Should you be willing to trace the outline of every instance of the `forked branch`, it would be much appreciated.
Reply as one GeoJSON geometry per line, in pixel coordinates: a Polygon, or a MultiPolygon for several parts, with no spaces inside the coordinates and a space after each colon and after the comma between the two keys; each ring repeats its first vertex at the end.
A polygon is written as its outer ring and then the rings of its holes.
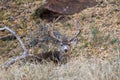
{"type": "Polygon", "coordinates": [[[15,32],[8,27],[6,26],[2,28],[0,28],[0,31],[6,30],[13,34],[19,42],[23,50],[23,53],[19,56],[16,57],[2,65],[3,68],[7,68],[12,64],[19,60],[26,58],[28,56],[33,56],[30,54],[29,53],[25,46],[20,38],[16,33],[17,32],[15,32]]]}

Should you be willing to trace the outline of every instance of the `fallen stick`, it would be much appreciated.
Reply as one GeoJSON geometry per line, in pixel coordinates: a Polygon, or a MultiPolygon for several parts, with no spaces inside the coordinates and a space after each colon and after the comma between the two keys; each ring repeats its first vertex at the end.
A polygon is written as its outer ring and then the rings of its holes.
{"type": "Polygon", "coordinates": [[[19,42],[23,50],[23,53],[19,56],[16,57],[2,65],[3,68],[7,68],[12,64],[19,60],[26,58],[28,56],[32,56],[34,55],[30,54],[29,53],[25,46],[20,38],[17,34],[15,34],[17,33],[12,30],[7,26],[6,26],[2,28],[0,28],[0,31],[6,30],[13,34],[19,42]]]}

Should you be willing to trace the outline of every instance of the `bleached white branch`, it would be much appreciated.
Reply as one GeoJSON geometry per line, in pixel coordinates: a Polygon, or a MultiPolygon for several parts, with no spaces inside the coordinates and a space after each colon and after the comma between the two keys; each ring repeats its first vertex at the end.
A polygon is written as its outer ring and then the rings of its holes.
{"type": "Polygon", "coordinates": [[[7,68],[12,64],[19,60],[26,58],[28,56],[32,56],[34,55],[30,54],[29,53],[25,46],[20,38],[16,33],[17,32],[15,32],[8,27],[6,26],[2,28],[0,28],[0,31],[5,30],[6,30],[12,33],[16,38],[19,42],[23,50],[23,51],[22,55],[18,56],[7,62],[1,67],[6,68],[7,68]]]}
{"type": "Polygon", "coordinates": [[[25,46],[18,35],[15,33],[17,32],[15,32],[8,27],[6,26],[2,28],[0,28],[0,30],[8,30],[10,32],[16,37],[20,44],[23,50],[26,51],[27,50],[25,46]]]}

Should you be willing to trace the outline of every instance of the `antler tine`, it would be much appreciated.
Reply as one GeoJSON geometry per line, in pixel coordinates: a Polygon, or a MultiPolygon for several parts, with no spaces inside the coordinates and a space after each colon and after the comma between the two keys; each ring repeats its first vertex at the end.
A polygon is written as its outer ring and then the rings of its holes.
{"type": "Polygon", "coordinates": [[[50,24],[49,33],[50,36],[59,41],[62,42],[62,39],[59,38],[55,36],[54,32],[53,34],[53,29],[54,23],[62,16],[58,17],[55,21],[54,19],[53,23],[50,24]]]}
{"type": "Polygon", "coordinates": [[[78,30],[76,34],[72,37],[69,39],[67,40],[70,41],[74,40],[74,38],[75,38],[80,34],[81,30],[80,29],[80,25],[78,24],[80,24],[78,20],[73,21],[75,22],[75,26],[76,26],[78,30]]]}
{"type": "Polygon", "coordinates": [[[53,32],[53,27],[50,27],[49,31],[49,35],[53,38],[61,42],[62,40],[60,38],[56,37],[54,33],[53,32]],[[52,29],[51,30],[51,28],[52,28],[52,29]]]}

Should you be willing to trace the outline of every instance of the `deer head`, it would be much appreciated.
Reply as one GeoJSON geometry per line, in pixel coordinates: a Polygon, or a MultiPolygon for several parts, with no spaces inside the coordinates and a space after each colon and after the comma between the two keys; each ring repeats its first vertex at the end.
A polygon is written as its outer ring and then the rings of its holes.
{"type": "Polygon", "coordinates": [[[59,41],[60,45],[60,52],[63,53],[68,53],[68,56],[71,52],[71,45],[75,40],[78,35],[79,35],[80,31],[79,25],[80,26],[78,21],[75,21],[75,25],[77,29],[76,34],[75,32],[75,36],[74,34],[71,38],[67,38],[67,37],[61,39],[61,38],[56,37],[56,35],[54,33],[53,29],[54,23],[52,24],[51,25],[49,29],[49,34],[50,36],[58,41],[59,41]]]}

